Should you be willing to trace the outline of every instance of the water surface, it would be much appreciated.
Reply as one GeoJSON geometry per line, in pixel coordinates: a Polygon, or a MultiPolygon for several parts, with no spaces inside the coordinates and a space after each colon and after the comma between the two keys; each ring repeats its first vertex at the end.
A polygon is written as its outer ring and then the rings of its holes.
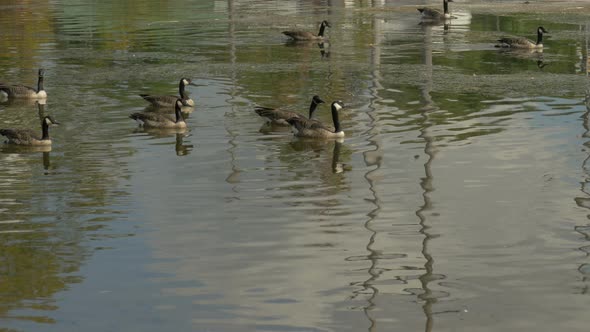
{"type": "MultiPolygon", "coordinates": [[[[55,142],[50,151],[0,146],[0,328],[7,331],[254,331],[385,331],[396,330],[551,331],[588,331],[590,237],[588,181],[588,48],[587,3],[572,1],[558,7],[547,1],[523,11],[521,1],[455,2],[451,8],[456,18],[448,25],[420,25],[415,2],[301,1],[193,1],[40,3],[35,5],[10,2],[0,4],[0,81],[34,84],[38,67],[46,68],[47,105],[24,102],[0,103],[0,127],[38,128],[41,115],[50,114],[63,124],[50,130],[55,142]],[[256,104],[305,112],[314,93],[330,102],[341,98],[348,106],[340,115],[347,137],[343,142],[295,140],[287,129],[270,128],[252,112],[256,104]],[[173,94],[183,75],[198,84],[188,88],[197,105],[188,118],[188,132],[140,129],[127,115],[146,109],[139,93],[173,94]],[[540,24],[550,31],[544,52],[499,51],[492,42],[505,34],[532,37],[540,24]],[[292,27],[314,30],[324,18],[332,23],[326,43],[289,43],[279,32],[292,27]]],[[[330,123],[328,105],[321,105],[317,118],[330,123]]]]}

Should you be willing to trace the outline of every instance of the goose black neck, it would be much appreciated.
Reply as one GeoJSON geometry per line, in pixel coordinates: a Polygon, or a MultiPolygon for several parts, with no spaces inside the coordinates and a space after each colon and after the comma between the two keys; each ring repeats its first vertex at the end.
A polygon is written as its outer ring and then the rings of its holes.
{"type": "Polygon", "coordinates": [[[332,106],[331,110],[332,114],[332,118],[334,126],[334,133],[337,133],[341,131],[341,129],[339,119],[338,111],[335,106],[332,106]]]}
{"type": "Polygon", "coordinates": [[[542,44],[543,36],[543,32],[540,30],[538,30],[537,33],[537,43],[536,43],[537,45],[542,44]]]}
{"type": "Polygon", "coordinates": [[[448,14],[449,13],[448,6],[448,2],[447,0],[443,0],[443,12],[444,14],[448,14]]]}
{"type": "Polygon", "coordinates": [[[311,119],[318,105],[315,101],[316,100],[312,100],[309,109],[309,117],[307,118],[311,119]]]}
{"type": "Polygon", "coordinates": [[[176,123],[183,121],[184,121],[184,118],[181,111],[181,107],[176,102],[175,109],[176,123]]]}
{"type": "Polygon", "coordinates": [[[38,81],[38,85],[37,92],[42,91],[43,89],[43,81],[44,77],[43,76],[39,76],[38,81]]]}
{"type": "Polygon", "coordinates": [[[179,84],[179,93],[181,98],[184,99],[188,99],[188,97],[185,91],[185,86],[183,81],[181,80],[179,84]]]}
{"type": "Polygon", "coordinates": [[[326,27],[325,23],[322,22],[318,35],[319,37],[323,37],[325,28],[326,27]]]}
{"type": "Polygon", "coordinates": [[[44,118],[42,122],[42,140],[46,140],[49,139],[49,132],[48,130],[49,126],[47,122],[47,119],[44,118]]]}

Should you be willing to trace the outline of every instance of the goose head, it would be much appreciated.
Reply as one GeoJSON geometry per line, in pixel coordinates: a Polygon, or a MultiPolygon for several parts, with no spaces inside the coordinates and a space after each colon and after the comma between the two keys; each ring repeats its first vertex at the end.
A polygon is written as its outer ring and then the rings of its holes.
{"type": "Polygon", "coordinates": [[[50,125],[59,125],[60,123],[58,122],[50,116],[48,115],[49,116],[45,116],[43,120],[45,124],[49,126],[50,125]]]}
{"type": "Polygon", "coordinates": [[[45,70],[43,69],[39,69],[38,72],[38,76],[40,77],[44,77],[45,70]]]}
{"type": "Polygon", "coordinates": [[[331,27],[328,21],[326,20],[322,21],[321,24],[322,26],[331,27]]]}
{"type": "Polygon", "coordinates": [[[193,82],[190,79],[186,78],[183,77],[181,80],[181,84],[185,86],[189,85],[193,82]]]}
{"type": "Polygon", "coordinates": [[[540,26],[541,27],[538,27],[537,31],[539,34],[548,33],[549,33],[544,27],[540,26]]]}
{"type": "Polygon", "coordinates": [[[338,100],[339,101],[335,101],[331,104],[331,108],[336,111],[339,111],[345,107],[344,103],[342,101],[338,100]]]}
{"type": "Polygon", "coordinates": [[[317,95],[315,95],[312,97],[312,101],[316,104],[326,103],[317,95]]]}

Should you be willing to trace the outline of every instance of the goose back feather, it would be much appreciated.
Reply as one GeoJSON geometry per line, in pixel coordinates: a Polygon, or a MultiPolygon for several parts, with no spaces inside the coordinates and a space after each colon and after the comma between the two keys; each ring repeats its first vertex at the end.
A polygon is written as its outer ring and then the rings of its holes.
{"type": "Polygon", "coordinates": [[[498,44],[494,45],[497,47],[508,48],[535,49],[543,48],[543,34],[549,32],[543,27],[541,26],[537,28],[537,41],[535,42],[527,38],[523,37],[504,37],[498,40],[498,44]]]}
{"type": "Polygon", "coordinates": [[[39,69],[38,74],[38,80],[37,89],[29,86],[18,84],[14,84],[0,83],[0,91],[8,98],[17,98],[40,99],[44,99],[48,96],[43,86],[44,76],[44,69],[39,69]]]}
{"type": "Polygon", "coordinates": [[[184,128],[187,126],[181,111],[182,103],[181,99],[177,99],[175,105],[175,114],[165,114],[153,112],[142,112],[132,113],[129,117],[137,121],[141,125],[145,127],[156,128],[184,128]]]}
{"type": "Polygon", "coordinates": [[[338,113],[345,105],[340,101],[336,101],[331,104],[332,117],[334,128],[331,128],[318,121],[299,117],[291,118],[287,120],[294,130],[294,136],[301,137],[318,139],[329,138],[341,138],[345,136],[342,130],[341,131],[338,113]]]}
{"type": "Polygon", "coordinates": [[[321,22],[319,31],[317,35],[308,31],[298,30],[283,31],[282,33],[287,36],[297,41],[320,40],[324,38],[325,27],[331,27],[328,21],[325,20],[321,22]]]}
{"type": "Polygon", "coordinates": [[[11,144],[31,146],[50,145],[52,144],[49,134],[48,127],[53,124],[60,124],[50,116],[45,116],[42,121],[42,134],[40,137],[35,131],[28,129],[0,129],[0,135],[7,137],[7,143],[11,144]]]}
{"type": "Polygon", "coordinates": [[[188,95],[185,89],[186,86],[192,83],[190,79],[182,77],[179,83],[179,96],[169,95],[160,95],[140,94],[140,96],[151,104],[151,106],[159,108],[170,107],[175,107],[176,100],[180,99],[183,105],[192,107],[194,106],[194,102],[188,95]]]}
{"type": "MultiPolygon", "coordinates": [[[[258,115],[267,119],[271,124],[278,125],[288,126],[290,124],[286,121],[291,118],[299,117],[307,119],[304,115],[293,111],[289,111],[285,110],[266,107],[256,107],[255,111],[258,115]]],[[[316,95],[312,97],[311,103],[309,109],[309,119],[311,119],[316,109],[319,104],[325,102],[318,96],[316,95]]]]}
{"type": "Polygon", "coordinates": [[[438,9],[427,7],[416,8],[421,14],[422,20],[429,21],[427,20],[437,21],[444,20],[452,18],[449,12],[448,3],[453,1],[451,0],[443,0],[443,10],[442,12],[438,9]]]}

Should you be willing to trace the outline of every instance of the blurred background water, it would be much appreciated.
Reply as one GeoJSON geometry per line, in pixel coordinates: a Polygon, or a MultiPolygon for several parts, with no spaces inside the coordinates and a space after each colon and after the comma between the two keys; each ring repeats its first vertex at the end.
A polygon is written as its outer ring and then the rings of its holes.
{"type": "MultiPolygon", "coordinates": [[[[37,68],[46,68],[47,105],[24,102],[0,103],[0,127],[39,128],[39,115],[50,114],[63,124],[50,130],[55,143],[50,151],[0,146],[0,330],[7,331],[385,331],[395,330],[550,331],[588,331],[590,256],[588,114],[588,4],[583,1],[558,2],[546,1],[455,1],[450,6],[455,19],[445,26],[420,24],[417,5],[441,6],[440,1],[203,1],[56,1],[0,1],[0,81],[35,85],[37,68]],[[287,130],[271,130],[253,111],[254,106],[284,107],[305,113],[314,93],[329,102],[340,99],[348,106],[340,116],[347,136],[343,142],[298,140],[287,130]],[[174,94],[183,75],[198,84],[188,88],[197,105],[188,118],[188,132],[141,130],[127,115],[146,108],[140,93],[174,94]],[[543,52],[514,52],[493,48],[494,41],[505,34],[532,37],[540,24],[550,31],[543,52]],[[331,22],[325,43],[289,43],[280,32],[291,27],[315,31],[324,18],[331,22]]],[[[329,124],[329,105],[322,105],[316,115],[329,124]]]]}

